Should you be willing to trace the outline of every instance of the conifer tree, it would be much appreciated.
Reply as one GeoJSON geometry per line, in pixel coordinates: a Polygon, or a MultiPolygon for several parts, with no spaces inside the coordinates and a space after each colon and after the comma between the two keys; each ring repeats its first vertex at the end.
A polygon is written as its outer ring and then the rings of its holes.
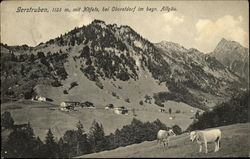
{"type": "Polygon", "coordinates": [[[2,127],[8,128],[12,128],[14,124],[14,121],[12,117],[11,116],[10,112],[7,111],[5,112],[1,115],[1,123],[2,127]]]}
{"type": "Polygon", "coordinates": [[[56,142],[55,141],[54,136],[50,128],[47,133],[47,135],[45,141],[45,152],[44,152],[46,157],[48,157],[53,158],[58,157],[58,146],[56,142]]]}
{"type": "Polygon", "coordinates": [[[91,147],[93,152],[98,152],[104,150],[107,146],[108,148],[107,140],[105,136],[103,126],[98,124],[95,120],[94,120],[90,129],[90,132],[88,137],[89,141],[91,147]]]}

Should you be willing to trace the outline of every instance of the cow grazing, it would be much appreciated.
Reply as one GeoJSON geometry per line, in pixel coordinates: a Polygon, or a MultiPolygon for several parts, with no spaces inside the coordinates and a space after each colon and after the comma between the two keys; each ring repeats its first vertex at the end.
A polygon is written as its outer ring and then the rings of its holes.
{"type": "Polygon", "coordinates": [[[163,142],[164,148],[166,144],[168,148],[169,140],[170,136],[176,136],[176,135],[171,128],[169,131],[163,130],[159,130],[157,134],[157,145],[160,141],[160,143],[163,142]]]}
{"type": "Polygon", "coordinates": [[[207,147],[207,143],[209,143],[214,142],[215,144],[215,148],[214,152],[215,152],[219,151],[220,143],[219,144],[221,137],[221,133],[220,129],[212,129],[210,130],[196,131],[192,131],[190,134],[190,139],[192,142],[196,140],[197,142],[200,146],[199,152],[202,152],[202,144],[204,144],[205,149],[205,153],[207,153],[208,152],[207,147]]]}

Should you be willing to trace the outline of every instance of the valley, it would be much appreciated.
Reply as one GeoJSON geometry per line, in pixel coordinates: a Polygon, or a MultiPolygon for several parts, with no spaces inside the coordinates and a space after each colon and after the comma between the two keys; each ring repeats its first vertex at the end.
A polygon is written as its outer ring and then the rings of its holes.
{"type": "MultiPolygon", "coordinates": [[[[82,124],[84,132],[91,133],[93,120],[100,123],[105,135],[112,139],[111,133],[117,133],[136,119],[147,124],[158,119],[169,128],[176,126],[180,127],[183,133],[192,123],[197,122],[196,113],[205,114],[212,111],[215,107],[228,101],[236,95],[248,90],[248,84],[246,80],[246,66],[249,62],[246,49],[236,42],[229,42],[224,39],[218,45],[224,46],[215,49],[215,53],[205,54],[194,48],[187,49],[176,43],[164,41],[157,43],[153,43],[144,38],[128,25],[107,24],[100,20],[94,20],[89,25],[76,28],[53,39],[49,40],[34,47],[30,47],[26,45],[18,46],[10,46],[1,43],[1,114],[9,111],[16,124],[30,124],[34,131],[35,136],[45,141],[49,128],[54,136],[57,143],[68,130],[76,130],[76,125],[79,120],[82,124]],[[242,61],[238,59],[227,65],[221,61],[218,54],[227,52],[229,48],[237,48],[238,53],[245,55],[242,61]],[[94,108],[75,106],[70,110],[62,111],[60,104],[65,101],[82,103],[87,102],[93,103],[94,108]],[[113,104],[115,108],[124,107],[128,110],[128,114],[118,114],[113,110],[106,110],[105,106],[113,104]],[[38,97],[50,100],[44,101],[34,101],[38,97]],[[241,71],[234,71],[237,66],[241,66],[241,71]]],[[[83,157],[118,157],[152,157],[191,157],[195,156],[208,157],[195,152],[188,140],[186,133],[176,137],[171,148],[167,152],[155,145],[155,141],[146,142],[136,145],[132,145],[114,150],[91,154],[83,157]]],[[[239,136],[236,127],[241,129],[240,135],[247,136],[246,130],[247,124],[240,124],[222,128],[224,133],[228,133],[230,137],[224,137],[222,142],[230,144],[236,142],[238,146],[244,139],[237,139],[229,131],[239,136]]],[[[235,155],[246,156],[245,145],[242,151],[235,147],[235,155]]],[[[230,148],[226,146],[223,150],[214,156],[226,156],[230,148]]],[[[7,136],[11,133],[8,129],[5,129],[1,140],[6,140],[7,136]]],[[[153,7],[150,11],[154,11],[153,7]]]]}

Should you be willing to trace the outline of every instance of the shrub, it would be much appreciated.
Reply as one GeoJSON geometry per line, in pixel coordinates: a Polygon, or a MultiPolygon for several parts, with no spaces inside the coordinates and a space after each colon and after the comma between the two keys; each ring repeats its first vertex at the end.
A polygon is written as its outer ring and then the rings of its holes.
{"type": "Polygon", "coordinates": [[[100,81],[98,80],[99,81],[95,82],[96,86],[97,86],[101,89],[105,88],[104,87],[100,81]]]}
{"type": "Polygon", "coordinates": [[[141,105],[143,105],[143,101],[142,100],[138,103],[141,105]]]}
{"type": "Polygon", "coordinates": [[[128,97],[127,99],[126,97],[125,102],[130,103],[130,99],[128,97]]]}
{"type": "Polygon", "coordinates": [[[68,94],[68,91],[66,90],[63,91],[64,94],[68,94]]]}
{"type": "Polygon", "coordinates": [[[116,76],[117,78],[123,81],[125,81],[129,80],[129,74],[126,72],[120,72],[122,73],[118,73],[116,76]]]}
{"type": "Polygon", "coordinates": [[[118,85],[118,89],[122,89],[122,87],[118,85]]]}
{"type": "Polygon", "coordinates": [[[53,82],[50,84],[54,87],[58,87],[62,86],[61,82],[60,82],[57,80],[53,82]]]}
{"type": "Polygon", "coordinates": [[[72,82],[70,86],[69,90],[76,86],[78,86],[78,83],[76,82],[72,82]]]}
{"type": "Polygon", "coordinates": [[[182,132],[182,130],[178,125],[174,125],[172,128],[173,130],[176,135],[180,135],[182,132]]]}
{"type": "Polygon", "coordinates": [[[164,104],[160,103],[162,102],[156,101],[155,100],[155,104],[161,107],[164,107],[164,104]]]}
{"type": "Polygon", "coordinates": [[[175,114],[176,113],[181,113],[181,111],[180,110],[176,110],[175,114]]]}
{"type": "Polygon", "coordinates": [[[145,95],[144,99],[145,97],[145,102],[151,104],[151,102],[152,98],[148,95],[145,95]]]}
{"type": "Polygon", "coordinates": [[[112,96],[116,97],[118,95],[114,92],[112,92],[112,96]]]}

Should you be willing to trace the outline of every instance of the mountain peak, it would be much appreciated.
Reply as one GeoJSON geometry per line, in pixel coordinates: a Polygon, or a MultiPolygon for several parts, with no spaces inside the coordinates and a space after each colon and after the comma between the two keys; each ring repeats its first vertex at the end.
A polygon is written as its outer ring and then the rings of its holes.
{"type": "Polygon", "coordinates": [[[217,45],[214,51],[217,52],[221,50],[226,50],[224,49],[229,50],[240,48],[244,48],[241,44],[235,41],[227,40],[224,38],[221,39],[221,40],[217,45]]]}
{"type": "Polygon", "coordinates": [[[94,20],[93,20],[91,24],[105,24],[105,22],[101,20],[96,19],[94,20]]]}
{"type": "Polygon", "coordinates": [[[229,41],[224,38],[222,38],[221,40],[222,42],[226,42],[229,41]]]}
{"type": "Polygon", "coordinates": [[[213,56],[223,64],[229,68],[235,73],[241,76],[242,77],[247,77],[249,76],[248,72],[248,68],[249,62],[248,63],[249,53],[248,48],[243,47],[241,44],[235,41],[231,41],[227,40],[224,38],[222,38],[220,42],[218,44],[215,49],[210,55],[213,56]]]}

